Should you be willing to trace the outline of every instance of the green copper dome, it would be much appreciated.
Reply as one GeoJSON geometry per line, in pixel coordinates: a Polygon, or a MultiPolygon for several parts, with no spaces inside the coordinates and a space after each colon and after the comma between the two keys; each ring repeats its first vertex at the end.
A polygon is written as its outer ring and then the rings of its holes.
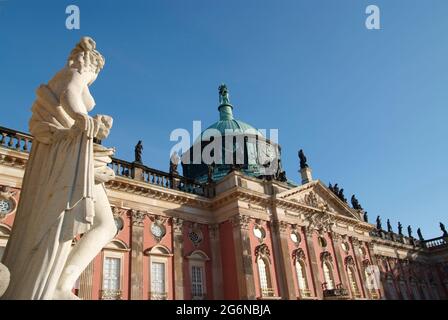
{"type": "Polygon", "coordinates": [[[207,182],[220,180],[236,167],[242,172],[247,175],[255,177],[266,176],[276,176],[281,169],[280,154],[280,149],[278,145],[269,141],[256,129],[245,122],[235,119],[233,115],[233,107],[230,102],[227,88],[224,84],[219,87],[219,120],[204,130],[196,140],[193,145],[183,156],[184,158],[182,162],[183,170],[183,175],[199,182],[207,182]],[[272,168],[269,164],[275,164],[276,172],[272,173],[272,168]],[[208,159],[213,159],[213,161],[204,159],[206,155],[210,155],[208,159]],[[187,155],[191,161],[184,162],[187,155]],[[200,161],[194,161],[196,155],[200,161]],[[221,141],[219,145],[218,137],[221,141]]]}

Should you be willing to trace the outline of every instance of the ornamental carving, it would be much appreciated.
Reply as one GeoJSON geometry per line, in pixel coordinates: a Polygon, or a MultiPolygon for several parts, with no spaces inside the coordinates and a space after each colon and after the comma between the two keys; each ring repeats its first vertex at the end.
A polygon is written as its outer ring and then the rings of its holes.
{"type": "Polygon", "coordinates": [[[353,266],[355,265],[353,257],[350,255],[348,256],[344,259],[344,262],[347,267],[348,266],[353,266]]]}
{"type": "Polygon", "coordinates": [[[304,196],[304,201],[306,205],[313,207],[318,208],[319,203],[317,198],[314,192],[310,191],[312,192],[310,192],[304,196]]]}
{"type": "Polygon", "coordinates": [[[332,263],[333,261],[333,259],[331,255],[328,251],[325,251],[320,254],[320,260],[323,262],[327,262],[332,263]]]}
{"type": "Polygon", "coordinates": [[[257,258],[257,259],[261,257],[262,258],[270,258],[270,251],[267,245],[265,244],[261,244],[255,248],[255,255],[257,258]]]}
{"type": "Polygon", "coordinates": [[[232,223],[234,227],[238,228],[238,227],[242,230],[249,230],[250,217],[249,216],[241,215],[237,215],[232,218],[232,223]]]}
{"type": "Polygon", "coordinates": [[[113,206],[111,208],[114,218],[119,218],[123,213],[123,212],[120,208],[113,206]]]}
{"type": "Polygon", "coordinates": [[[326,232],[330,232],[334,224],[330,215],[329,215],[325,212],[318,212],[314,213],[311,213],[307,214],[306,219],[308,222],[307,231],[317,230],[320,233],[326,232]]]}
{"type": "Polygon", "coordinates": [[[188,234],[188,237],[195,247],[198,247],[201,242],[202,242],[204,237],[199,225],[197,223],[193,223],[188,234]]]}
{"type": "Polygon", "coordinates": [[[1,220],[5,219],[7,215],[14,213],[17,207],[17,202],[15,198],[14,197],[16,193],[16,192],[10,190],[10,188],[3,186],[4,187],[0,187],[0,220],[1,220]]]}
{"type": "Polygon", "coordinates": [[[143,226],[144,224],[144,220],[147,214],[148,213],[138,210],[130,210],[131,219],[133,227],[134,226],[143,226]]]}
{"type": "Polygon", "coordinates": [[[301,248],[297,248],[299,249],[295,249],[292,253],[292,257],[293,261],[300,260],[304,261],[306,260],[306,256],[303,249],[301,248]]]}
{"type": "Polygon", "coordinates": [[[178,234],[182,234],[183,223],[183,219],[175,217],[173,218],[172,219],[172,224],[174,231],[174,233],[178,234]]]}

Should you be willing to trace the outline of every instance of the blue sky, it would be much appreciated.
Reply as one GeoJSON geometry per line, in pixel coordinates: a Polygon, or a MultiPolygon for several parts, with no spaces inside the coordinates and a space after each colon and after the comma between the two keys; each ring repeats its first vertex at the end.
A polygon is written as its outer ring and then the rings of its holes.
{"type": "Polygon", "coordinates": [[[97,42],[98,49],[106,58],[106,66],[91,89],[97,103],[94,113],[109,114],[114,117],[114,127],[106,144],[117,148],[117,157],[133,161],[133,147],[140,138],[144,141],[144,164],[163,170],[168,170],[171,131],[176,128],[192,129],[192,120],[202,120],[205,127],[217,120],[218,86],[222,81],[228,85],[236,117],[258,128],[278,128],[284,166],[290,179],[299,182],[297,150],[304,148],[315,178],[342,185],[348,199],[354,192],[372,220],[380,214],[384,225],[389,217],[395,230],[398,220],[404,225],[420,226],[426,238],[440,236],[439,221],[447,223],[448,163],[447,137],[448,99],[448,18],[448,0],[369,0],[233,0],[59,1],[0,0],[0,103],[2,110],[0,125],[26,131],[35,89],[63,66],[70,51],[82,35],[91,35],[97,42]],[[366,6],[375,3],[381,10],[381,30],[367,30],[364,25],[366,6]],[[79,5],[81,12],[81,30],[65,29],[65,7],[70,4],[79,5]]]}

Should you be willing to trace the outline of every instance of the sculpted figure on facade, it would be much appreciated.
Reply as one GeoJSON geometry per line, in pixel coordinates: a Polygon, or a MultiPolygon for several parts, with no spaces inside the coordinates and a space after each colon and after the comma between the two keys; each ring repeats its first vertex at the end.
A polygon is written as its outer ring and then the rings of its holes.
{"type": "Polygon", "coordinates": [[[78,299],[71,291],[81,273],[98,253],[114,236],[117,230],[104,185],[104,183],[114,178],[114,172],[107,166],[115,150],[94,144],[94,139],[101,140],[106,138],[112,125],[112,117],[101,115],[91,117],[88,113],[95,107],[95,102],[89,91],[89,87],[96,79],[105,62],[104,58],[96,49],[96,43],[90,37],[83,37],[70,54],[67,64],[46,84],[40,86],[36,91],[37,97],[32,107],[32,116],[28,127],[35,138],[24,176],[22,189],[13,229],[4,254],[3,261],[12,274],[10,284],[3,298],[8,299],[78,299]],[[72,247],[72,240],[80,234],[84,236],[72,247]]]}

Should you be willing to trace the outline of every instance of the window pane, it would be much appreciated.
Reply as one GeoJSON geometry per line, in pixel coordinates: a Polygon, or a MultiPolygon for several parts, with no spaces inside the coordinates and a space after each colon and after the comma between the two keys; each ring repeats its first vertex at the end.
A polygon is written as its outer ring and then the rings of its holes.
{"type": "Polygon", "coordinates": [[[269,287],[267,276],[266,264],[265,263],[263,259],[259,259],[258,261],[258,265],[260,281],[260,285],[262,290],[267,290],[269,287]]]}
{"type": "Polygon", "coordinates": [[[334,289],[334,286],[330,266],[329,268],[328,263],[325,262],[323,265],[324,277],[324,279],[327,285],[327,289],[332,290],[330,289],[334,289]]]}
{"type": "Polygon", "coordinates": [[[306,272],[301,262],[297,260],[296,265],[296,270],[299,288],[301,290],[308,290],[306,278],[306,272]]]}
{"type": "Polygon", "coordinates": [[[103,290],[111,290],[116,291],[120,290],[120,277],[121,259],[118,258],[106,257],[104,261],[103,272],[103,290]]]}
{"type": "Polygon", "coordinates": [[[192,266],[191,268],[191,272],[192,278],[191,276],[192,288],[192,295],[196,297],[201,296],[204,294],[204,289],[203,276],[204,272],[203,267],[197,266],[192,266]]]}
{"type": "Polygon", "coordinates": [[[160,294],[164,294],[165,292],[165,263],[157,262],[153,262],[151,266],[151,292],[160,294]]]}

